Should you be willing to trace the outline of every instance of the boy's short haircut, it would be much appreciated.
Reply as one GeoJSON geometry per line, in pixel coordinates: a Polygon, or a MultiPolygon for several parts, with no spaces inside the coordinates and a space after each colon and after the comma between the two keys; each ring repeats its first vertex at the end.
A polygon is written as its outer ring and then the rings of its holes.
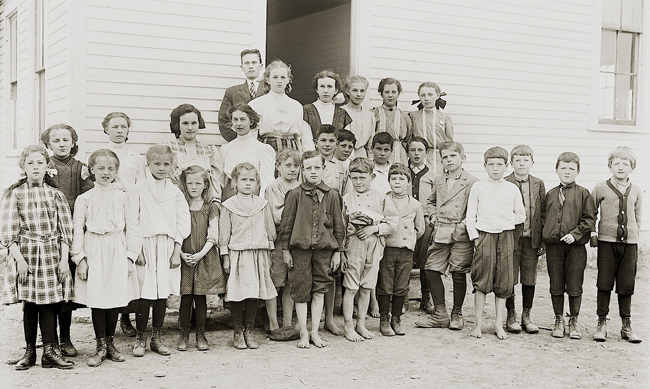
{"type": "Polygon", "coordinates": [[[377,132],[379,133],[375,134],[372,140],[371,147],[374,148],[376,144],[390,144],[391,148],[392,151],[393,149],[393,145],[394,139],[389,133],[385,132],[377,132]]]}
{"type": "Polygon", "coordinates": [[[323,165],[325,164],[325,158],[321,155],[319,151],[315,150],[311,150],[307,151],[302,154],[301,163],[301,167],[304,167],[304,161],[315,157],[320,157],[321,160],[323,165]]]}
{"type": "Polygon", "coordinates": [[[636,158],[635,154],[631,148],[627,146],[618,146],[608,154],[608,166],[610,166],[614,158],[618,158],[628,160],[632,169],[636,169],[636,158]]]}
{"type": "Polygon", "coordinates": [[[319,138],[321,134],[335,134],[336,132],[336,128],[333,126],[329,124],[324,124],[319,127],[316,138],[317,139],[319,138]]]}
{"type": "Polygon", "coordinates": [[[560,162],[564,162],[568,163],[572,162],[576,163],[578,171],[580,171],[580,159],[578,155],[572,152],[562,152],[558,157],[556,162],[555,169],[559,168],[558,167],[560,162]]]}
{"type": "Polygon", "coordinates": [[[426,139],[422,137],[416,136],[411,139],[408,144],[410,148],[410,145],[415,142],[422,143],[425,147],[426,150],[428,150],[430,146],[426,139]]]}
{"type": "Polygon", "coordinates": [[[396,79],[391,77],[381,79],[378,86],[378,91],[380,94],[384,92],[385,85],[393,84],[397,85],[398,93],[400,93],[401,95],[402,90],[402,86],[400,81],[396,79]]]}
{"type": "Polygon", "coordinates": [[[392,165],[391,165],[388,172],[388,179],[390,180],[391,176],[396,175],[402,175],[406,176],[408,181],[411,182],[411,174],[410,169],[404,164],[400,163],[396,163],[392,165]]]}
{"type": "Polygon", "coordinates": [[[533,151],[531,147],[527,145],[518,145],[513,148],[511,152],[510,161],[511,163],[515,156],[529,156],[531,157],[531,161],[534,161],[533,155],[533,151]]]}
{"type": "Polygon", "coordinates": [[[336,134],[337,138],[337,142],[350,141],[354,144],[356,144],[357,140],[355,135],[351,131],[344,129],[340,129],[342,130],[338,130],[336,134]]]}
{"type": "Polygon", "coordinates": [[[148,149],[146,153],[146,157],[147,163],[148,163],[152,162],[155,157],[159,155],[165,155],[169,156],[171,162],[172,160],[173,162],[173,153],[170,147],[166,145],[153,145],[148,149]]]}
{"type": "Polygon", "coordinates": [[[444,150],[448,150],[458,152],[461,156],[465,156],[464,149],[464,148],[461,143],[453,141],[446,141],[448,142],[443,142],[438,144],[438,147],[440,155],[442,156],[441,152],[444,150]]]}
{"type": "Polygon", "coordinates": [[[504,160],[504,162],[507,166],[508,162],[508,154],[507,150],[503,148],[498,146],[495,146],[490,148],[484,153],[484,162],[487,163],[489,158],[490,159],[499,158],[504,160]]]}
{"type": "Polygon", "coordinates": [[[301,159],[301,155],[299,151],[295,149],[291,148],[286,148],[277,152],[275,159],[276,166],[278,166],[288,159],[291,159],[300,165],[301,159]]]}
{"type": "Polygon", "coordinates": [[[258,56],[260,64],[262,64],[261,54],[259,50],[257,49],[244,49],[240,54],[240,58],[242,61],[243,63],[243,57],[246,55],[251,54],[255,54],[258,56]]]}
{"type": "Polygon", "coordinates": [[[372,162],[368,159],[363,157],[358,157],[353,159],[350,163],[349,168],[350,173],[356,172],[357,173],[365,173],[372,174],[374,170],[374,166],[372,162]]]}

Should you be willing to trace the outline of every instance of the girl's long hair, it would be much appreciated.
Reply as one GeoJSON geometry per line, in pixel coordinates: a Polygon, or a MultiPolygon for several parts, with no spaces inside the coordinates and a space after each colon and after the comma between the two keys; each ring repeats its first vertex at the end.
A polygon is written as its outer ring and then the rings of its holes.
{"type": "Polygon", "coordinates": [[[184,195],[189,205],[191,199],[188,192],[187,185],[187,175],[191,174],[202,173],[205,187],[201,196],[205,204],[210,201],[209,192],[211,187],[209,173],[202,167],[197,165],[193,165],[182,171],[179,177],[179,188],[184,195]]]}
{"type": "MultiPolygon", "coordinates": [[[[30,154],[34,153],[38,153],[44,156],[46,162],[46,166],[49,166],[50,158],[48,153],[44,146],[39,144],[26,146],[21,153],[18,165],[22,169],[24,170],[24,165],[27,158],[30,154]]],[[[26,175],[20,178],[17,182],[11,185],[5,190],[3,194],[3,198],[11,194],[13,190],[21,186],[26,183],[28,179],[27,179],[26,175]]],[[[52,187],[56,188],[58,187],[55,183],[53,178],[46,173],[44,175],[44,182],[48,185],[52,187]]]]}

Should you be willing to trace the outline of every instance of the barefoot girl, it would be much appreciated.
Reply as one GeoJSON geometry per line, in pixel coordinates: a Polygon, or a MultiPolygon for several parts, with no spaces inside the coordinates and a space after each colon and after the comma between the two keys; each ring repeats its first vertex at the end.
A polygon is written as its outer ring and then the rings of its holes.
{"type": "Polygon", "coordinates": [[[375,117],[372,111],[363,108],[361,105],[365,98],[369,84],[366,78],[354,75],[346,77],[345,86],[345,92],[349,99],[347,104],[342,107],[352,117],[352,122],[349,126],[349,130],[355,135],[356,141],[351,158],[362,157],[368,157],[368,151],[375,132],[375,117]]]}
{"type": "Polygon", "coordinates": [[[207,313],[207,301],[206,295],[216,295],[225,293],[225,281],[217,249],[219,206],[216,201],[211,202],[209,196],[210,181],[207,171],[200,166],[194,165],[181,172],[179,179],[179,186],[189,204],[191,219],[191,232],[189,237],[184,240],[181,249],[181,282],[180,286],[181,300],[179,314],[181,332],[177,347],[178,351],[186,351],[188,347],[191,314],[193,303],[196,320],[196,335],[197,349],[203,351],[208,350],[209,346],[205,334],[205,325],[207,313]]]}
{"type": "Polygon", "coordinates": [[[24,356],[16,363],[16,370],[25,370],[36,364],[36,349],[37,327],[40,323],[43,346],[42,367],[72,368],[74,363],[66,360],[55,351],[57,303],[72,300],[73,290],[68,262],[69,246],[72,239],[72,222],[70,209],[65,197],[61,191],[55,188],[51,176],[53,172],[48,167],[49,157],[45,148],[40,145],[32,145],[24,148],[19,160],[19,165],[23,172],[23,177],[5,191],[2,201],[0,229],[2,245],[9,248],[9,255],[5,264],[4,280],[7,303],[24,302],[23,313],[23,321],[26,350],[24,356]]]}
{"type": "Polygon", "coordinates": [[[252,336],[258,300],[268,300],[278,296],[270,274],[270,254],[276,235],[272,214],[268,201],[253,194],[259,186],[260,179],[259,174],[251,163],[241,163],[235,167],[231,174],[238,193],[224,202],[219,224],[219,244],[225,271],[229,273],[226,298],[230,305],[234,330],[234,347],[238,349],[255,349],[259,346],[252,336]]]}
{"type": "Polygon", "coordinates": [[[180,295],[180,285],[181,243],[189,236],[191,228],[189,206],[183,194],[168,177],[173,158],[172,150],[168,146],[156,145],[149,148],[146,155],[147,164],[152,176],[134,185],[134,195],[139,204],[139,220],[143,236],[143,250],[136,262],[140,289],[140,299],[136,308],[136,341],[133,351],[134,356],[139,357],[144,356],[146,343],[144,332],[147,326],[150,308],[153,304],[151,350],[162,355],[170,355],[170,350],[161,342],[161,331],[166,310],[166,300],[168,295],[180,295]]]}
{"type": "Polygon", "coordinates": [[[74,236],[71,251],[73,262],[77,264],[75,288],[75,300],[91,308],[93,326],[96,339],[96,351],[87,362],[90,367],[99,366],[106,357],[118,363],[125,360],[121,353],[114,345],[114,337],[120,308],[139,297],[137,277],[134,264],[142,248],[142,236],[138,221],[138,211],[134,202],[130,201],[127,194],[113,185],[120,167],[120,162],[116,154],[106,148],[95,151],[89,158],[88,163],[91,177],[95,182],[95,187],[77,198],[75,205],[74,222],[74,236]]]}
{"type": "MultiPolygon", "coordinates": [[[[71,126],[64,124],[55,124],[41,134],[41,141],[47,148],[51,149],[53,153],[49,166],[57,170],[57,174],[53,178],[53,182],[63,193],[73,213],[76,198],[93,187],[93,182],[89,178],[89,174],[85,164],[74,158],[79,150],[77,143],[78,137],[76,132],[71,126]]],[[[65,356],[77,356],[77,351],[71,341],[70,332],[72,317],[72,311],[81,306],[74,302],[65,302],[59,305],[59,310],[57,314],[60,332],[60,351],[65,356]]],[[[76,270],[76,266],[71,260],[69,264],[72,275],[76,270]]]]}

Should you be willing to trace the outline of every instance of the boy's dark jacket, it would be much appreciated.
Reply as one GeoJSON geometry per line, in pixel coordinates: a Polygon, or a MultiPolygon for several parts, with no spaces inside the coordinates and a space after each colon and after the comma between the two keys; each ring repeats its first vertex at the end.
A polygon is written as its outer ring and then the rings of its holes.
{"type": "MultiPolygon", "coordinates": [[[[531,200],[530,207],[531,245],[535,250],[541,247],[542,239],[542,231],[546,218],[546,194],[544,182],[540,179],[529,174],[531,200]]],[[[514,237],[515,247],[518,247],[518,243],[523,231],[523,223],[515,226],[514,237]]],[[[505,180],[518,186],[513,173],[505,177],[505,180]]]]}
{"type": "Polygon", "coordinates": [[[590,195],[589,191],[574,182],[566,186],[564,207],[559,205],[559,194],[560,186],[557,186],[548,191],[547,196],[546,221],[543,228],[543,242],[549,244],[559,244],[562,237],[569,233],[574,236],[575,242],[571,245],[584,245],[589,242],[591,231],[594,225],[596,212],[593,200],[590,195]]]}

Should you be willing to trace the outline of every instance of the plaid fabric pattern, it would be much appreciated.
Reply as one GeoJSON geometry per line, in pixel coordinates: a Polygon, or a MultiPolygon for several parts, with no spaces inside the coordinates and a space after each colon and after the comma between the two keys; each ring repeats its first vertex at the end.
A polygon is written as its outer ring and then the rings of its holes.
{"type": "Polygon", "coordinates": [[[13,243],[17,243],[23,256],[32,272],[28,274],[27,281],[24,285],[17,282],[16,262],[9,256],[5,266],[4,287],[6,295],[3,299],[7,303],[26,301],[41,305],[73,300],[74,296],[71,276],[61,284],[57,273],[60,257],[60,242],[71,244],[73,227],[70,208],[66,199],[62,192],[45,184],[33,184],[27,183],[15,189],[2,200],[2,210],[0,222],[2,244],[8,247],[13,243]]]}
{"type": "Polygon", "coordinates": [[[296,138],[285,138],[269,136],[263,136],[260,140],[261,142],[272,146],[276,152],[286,148],[290,148],[294,149],[299,150],[299,148],[295,139],[296,138]]]}

